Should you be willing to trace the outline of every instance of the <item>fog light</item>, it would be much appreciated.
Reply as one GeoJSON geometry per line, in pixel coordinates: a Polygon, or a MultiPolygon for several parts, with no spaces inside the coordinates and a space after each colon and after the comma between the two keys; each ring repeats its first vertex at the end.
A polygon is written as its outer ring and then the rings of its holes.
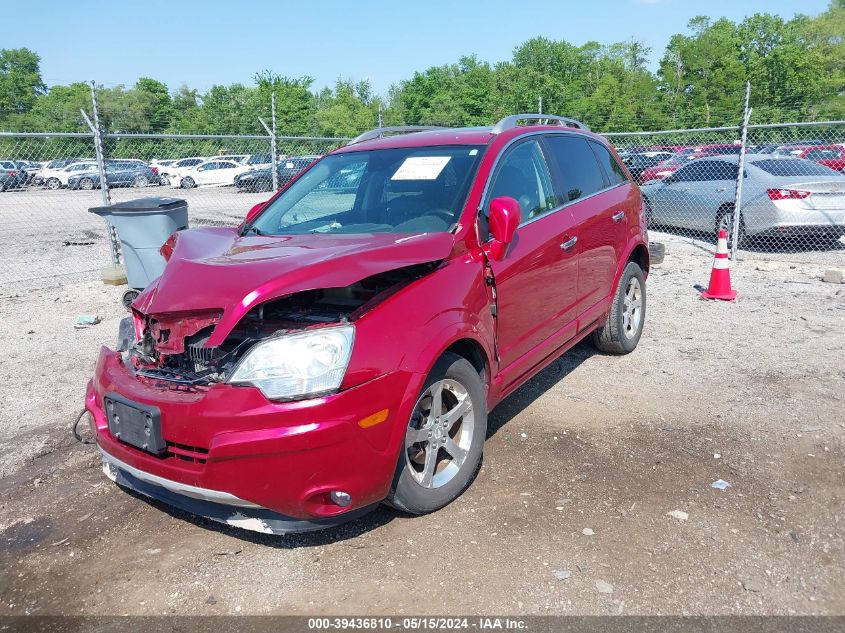
{"type": "Polygon", "coordinates": [[[341,491],[332,491],[330,494],[330,498],[331,502],[341,507],[346,507],[350,505],[352,500],[351,495],[345,492],[341,491]]]}

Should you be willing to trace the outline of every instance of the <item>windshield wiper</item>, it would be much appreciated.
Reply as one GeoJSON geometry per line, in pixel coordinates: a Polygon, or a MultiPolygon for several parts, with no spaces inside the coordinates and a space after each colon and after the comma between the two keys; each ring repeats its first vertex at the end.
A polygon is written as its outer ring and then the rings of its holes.
{"type": "Polygon", "coordinates": [[[266,234],[265,233],[253,225],[245,229],[241,229],[240,236],[244,236],[253,233],[256,235],[262,236],[266,234]]]}

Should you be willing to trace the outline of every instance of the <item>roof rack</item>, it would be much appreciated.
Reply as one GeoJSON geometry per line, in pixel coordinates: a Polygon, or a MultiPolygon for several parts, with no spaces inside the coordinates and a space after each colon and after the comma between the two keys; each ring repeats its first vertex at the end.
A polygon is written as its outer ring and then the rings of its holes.
{"type": "Polygon", "coordinates": [[[514,114],[501,119],[491,130],[491,134],[499,134],[505,131],[516,127],[520,121],[540,121],[547,125],[553,124],[585,130],[589,131],[589,128],[583,123],[577,120],[571,118],[553,115],[541,114],[514,114]]]}
{"type": "Polygon", "coordinates": [[[426,131],[448,129],[440,126],[394,126],[392,127],[382,127],[364,132],[347,143],[347,145],[351,145],[366,141],[384,137],[387,134],[395,133],[396,134],[402,134],[426,131]]]}

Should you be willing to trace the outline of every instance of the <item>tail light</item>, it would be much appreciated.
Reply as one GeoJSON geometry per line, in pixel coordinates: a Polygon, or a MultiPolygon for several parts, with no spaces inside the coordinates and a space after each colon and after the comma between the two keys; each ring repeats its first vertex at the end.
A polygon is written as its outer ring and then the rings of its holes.
{"type": "Polygon", "coordinates": [[[773,201],[796,199],[807,199],[812,193],[808,191],[780,188],[771,188],[767,190],[768,197],[773,201]]]}
{"type": "Polygon", "coordinates": [[[156,175],[158,175],[158,168],[156,167],[151,167],[151,172],[156,175]]]}
{"type": "Polygon", "coordinates": [[[17,176],[17,172],[15,171],[9,171],[8,174],[9,177],[15,177],[17,176]]]}
{"type": "Polygon", "coordinates": [[[159,251],[165,261],[169,261],[173,253],[178,237],[178,231],[172,234],[164,243],[160,248],[159,251]]]}

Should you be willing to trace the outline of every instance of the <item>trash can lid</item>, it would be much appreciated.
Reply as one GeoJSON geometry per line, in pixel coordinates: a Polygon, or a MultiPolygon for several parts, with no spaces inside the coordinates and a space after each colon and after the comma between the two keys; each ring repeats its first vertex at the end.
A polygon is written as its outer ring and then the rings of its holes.
{"type": "Polygon", "coordinates": [[[99,215],[127,214],[140,213],[159,212],[166,213],[172,210],[187,206],[186,200],[182,199],[167,197],[146,197],[113,204],[110,206],[106,206],[90,208],[88,212],[99,215]]]}

